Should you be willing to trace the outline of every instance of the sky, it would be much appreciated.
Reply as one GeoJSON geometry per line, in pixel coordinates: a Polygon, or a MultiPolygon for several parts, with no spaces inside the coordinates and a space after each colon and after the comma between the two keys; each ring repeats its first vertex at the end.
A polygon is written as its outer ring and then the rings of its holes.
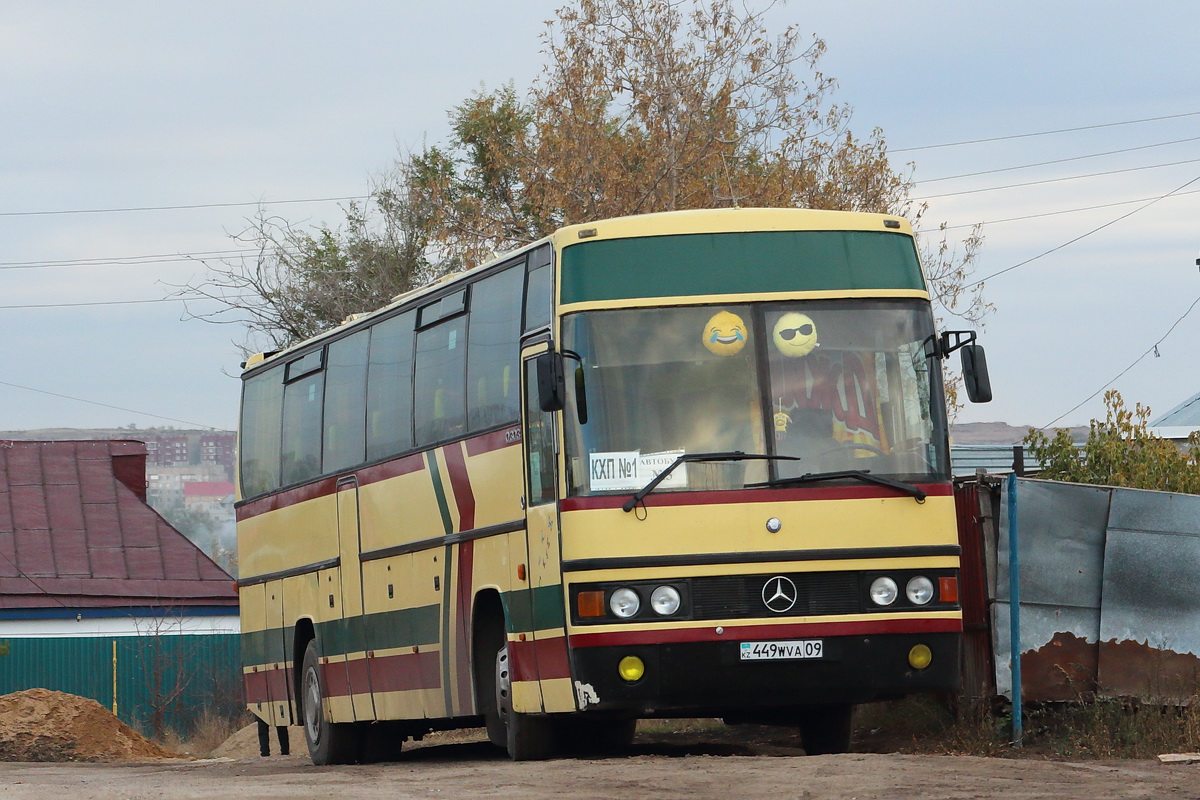
{"type": "MultiPolygon", "coordinates": [[[[204,258],[240,247],[233,239],[260,205],[295,225],[340,224],[346,198],[362,196],[399,153],[446,140],[448,110],[480,88],[529,87],[545,63],[540,36],[562,0],[289,2],[208,0],[191,4],[6,0],[0,14],[0,430],[136,426],[235,427],[243,329],[190,319],[172,288],[204,278],[204,258]]],[[[1021,426],[1078,425],[1103,414],[1102,389],[1109,384],[1158,416],[1200,391],[1200,288],[1200,3],[1055,0],[867,2],[794,0],[769,12],[775,31],[791,24],[826,41],[821,71],[839,82],[833,99],[854,109],[851,128],[861,135],[882,128],[896,166],[913,170],[914,196],[929,204],[920,226],[933,232],[943,221],[956,242],[982,221],[985,241],[974,271],[994,308],[978,334],[986,351],[996,400],[961,410],[958,422],[1002,421],[1021,426]]]]}

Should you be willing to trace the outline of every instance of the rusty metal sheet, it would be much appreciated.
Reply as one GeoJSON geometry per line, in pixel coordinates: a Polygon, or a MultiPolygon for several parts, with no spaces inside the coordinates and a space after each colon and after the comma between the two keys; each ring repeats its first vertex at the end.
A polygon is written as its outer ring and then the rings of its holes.
{"type": "Polygon", "coordinates": [[[1101,693],[1110,696],[1133,696],[1165,702],[1185,702],[1195,693],[1200,673],[1200,594],[1197,590],[1200,573],[1200,496],[1122,489],[1114,489],[1112,499],[1105,556],[1098,679],[1101,693]]]}
{"type": "MultiPolygon", "coordinates": [[[[1097,676],[1105,534],[1108,520],[1109,489],[1029,479],[1018,479],[1017,493],[1020,570],[1023,695],[1028,700],[1068,700],[1094,688],[1097,676]]],[[[1009,615],[1009,515],[1007,493],[1002,492],[997,560],[996,599],[993,609],[993,633],[997,693],[1011,698],[1009,615]]]]}

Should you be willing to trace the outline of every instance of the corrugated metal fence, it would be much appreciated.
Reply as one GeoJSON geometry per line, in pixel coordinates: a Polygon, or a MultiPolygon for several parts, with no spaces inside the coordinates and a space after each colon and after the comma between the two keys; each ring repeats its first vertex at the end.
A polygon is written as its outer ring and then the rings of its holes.
{"type": "Polygon", "coordinates": [[[47,688],[94,699],[145,735],[160,735],[169,728],[186,734],[206,711],[229,716],[243,707],[240,673],[240,643],[238,634],[101,636],[100,637],[16,638],[0,641],[0,653],[7,646],[7,655],[0,656],[0,695],[32,688],[47,688]]]}
{"type": "MultiPolygon", "coordinates": [[[[1187,702],[1200,691],[1200,592],[1196,591],[1200,569],[1200,496],[1024,479],[1017,481],[1017,510],[1020,562],[1020,642],[1023,696],[1029,700],[1057,701],[1109,697],[1133,697],[1165,703],[1187,702]]],[[[1008,500],[1002,497],[992,622],[997,691],[1011,698],[1008,576],[1009,572],[1008,500]]]]}

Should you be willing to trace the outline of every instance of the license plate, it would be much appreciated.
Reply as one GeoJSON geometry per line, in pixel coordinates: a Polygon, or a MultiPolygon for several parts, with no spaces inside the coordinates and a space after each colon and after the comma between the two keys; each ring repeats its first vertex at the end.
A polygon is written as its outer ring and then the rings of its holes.
{"type": "Polygon", "coordinates": [[[775,660],[818,659],[823,658],[823,640],[818,639],[801,640],[752,642],[740,642],[740,660],[775,660]]]}

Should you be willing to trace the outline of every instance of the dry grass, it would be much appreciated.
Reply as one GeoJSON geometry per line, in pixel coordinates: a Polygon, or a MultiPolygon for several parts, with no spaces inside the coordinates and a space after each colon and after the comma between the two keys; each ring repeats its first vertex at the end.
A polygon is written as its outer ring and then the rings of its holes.
{"type": "Polygon", "coordinates": [[[197,720],[190,731],[184,734],[170,728],[157,742],[165,748],[181,755],[197,757],[205,757],[234,734],[252,721],[252,716],[244,711],[232,716],[219,714],[210,710],[203,713],[197,720]]]}
{"type": "Polygon", "coordinates": [[[927,697],[915,697],[899,701],[863,706],[857,718],[857,740],[867,749],[921,753],[1005,757],[1032,756],[1079,759],[1143,759],[1170,752],[1192,752],[1200,750],[1200,700],[1182,706],[1132,700],[1091,700],[1086,702],[1039,704],[1025,709],[1022,745],[1014,748],[1010,707],[994,712],[985,708],[970,712],[956,712],[954,704],[927,697]]]}

